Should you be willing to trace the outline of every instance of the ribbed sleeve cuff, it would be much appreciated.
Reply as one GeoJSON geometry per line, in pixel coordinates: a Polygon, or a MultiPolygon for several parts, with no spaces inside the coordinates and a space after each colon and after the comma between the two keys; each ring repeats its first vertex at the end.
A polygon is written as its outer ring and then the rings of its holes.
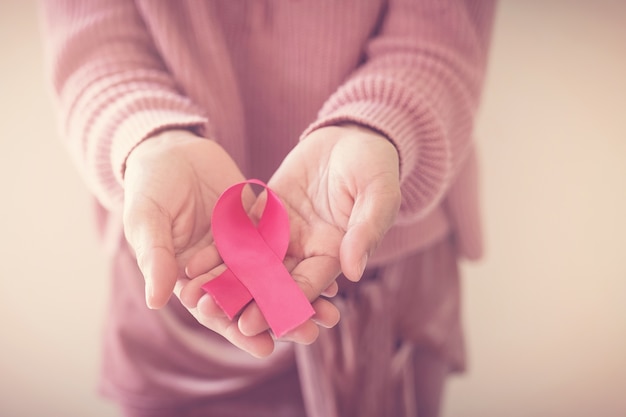
{"type": "Polygon", "coordinates": [[[91,146],[87,146],[87,159],[93,170],[93,189],[98,199],[107,207],[111,208],[123,199],[123,176],[127,157],[134,148],[145,139],[162,130],[179,128],[190,129],[202,136],[209,130],[208,121],[196,107],[186,99],[168,92],[156,92],[152,94],[141,93],[129,94],[118,100],[115,105],[107,106],[91,126],[89,132],[91,146]]]}
{"type": "Polygon", "coordinates": [[[140,143],[147,138],[161,131],[172,129],[189,129],[200,135],[203,134],[207,120],[202,117],[172,110],[148,110],[137,112],[120,124],[115,133],[111,151],[111,163],[116,180],[122,185],[126,160],[131,151],[140,143]]]}
{"type": "Polygon", "coordinates": [[[369,83],[369,92],[365,89],[360,89],[355,86],[339,91],[320,112],[320,118],[306,129],[302,136],[304,138],[313,131],[322,127],[349,122],[359,124],[377,131],[388,138],[396,147],[399,152],[402,199],[398,222],[412,222],[422,218],[438,204],[445,190],[449,177],[451,159],[449,143],[445,140],[445,133],[443,128],[427,105],[383,79],[369,83]],[[382,97],[379,101],[358,96],[382,97]]]}

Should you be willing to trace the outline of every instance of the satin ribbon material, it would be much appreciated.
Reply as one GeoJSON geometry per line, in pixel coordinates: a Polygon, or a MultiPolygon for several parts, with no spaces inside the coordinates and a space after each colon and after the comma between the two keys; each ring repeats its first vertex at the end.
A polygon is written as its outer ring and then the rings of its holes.
{"type": "Polygon", "coordinates": [[[277,195],[262,182],[254,179],[230,186],[218,199],[212,214],[212,232],[217,249],[228,270],[201,287],[212,296],[228,317],[232,319],[254,298],[273,332],[277,337],[281,337],[309,319],[314,313],[312,306],[283,263],[289,242],[289,221],[287,212],[277,195]],[[267,198],[263,213],[257,225],[252,222],[242,204],[241,194],[247,184],[258,184],[267,190],[267,198]]]}

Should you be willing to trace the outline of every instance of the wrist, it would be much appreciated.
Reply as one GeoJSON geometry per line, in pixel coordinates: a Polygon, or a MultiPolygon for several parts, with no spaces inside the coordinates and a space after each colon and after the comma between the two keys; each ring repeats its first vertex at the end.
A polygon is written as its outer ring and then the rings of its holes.
{"type": "Polygon", "coordinates": [[[393,146],[397,153],[398,151],[393,141],[381,132],[366,125],[353,122],[342,122],[335,124],[321,127],[308,133],[307,137],[316,131],[333,132],[331,135],[321,135],[324,136],[330,136],[334,137],[338,140],[348,137],[354,138],[356,135],[371,140],[383,140],[393,146]]]}
{"type": "Polygon", "coordinates": [[[353,122],[344,122],[335,125],[333,125],[337,127],[345,130],[351,132],[370,136],[374,136],[382,138],[389,141],[389,140],[385,135],[378,131],[366,125],[361,124],[353,122]]]}
{"type": "Polygon", "coordinates": [[[147,137],[143,140],[131,150],[126,159],[124,167],[124,172],[132,165],[145,158],[151,158],[161,154],[168,154],[183,146],[187,145],[191,142],[209,140],[195,134],[192,131],[184,129],[167,129],[155,133],[147,137]]]}
{"type": "Polygon", "coordinates": [[[372,143],[380,141],[383,141],[393,147],[395,154],[399,157],[398,149],[393,141],[388,137],[379,131],[366,125],[352,122],[346,122],[319,128],[322,129],[338,129],[339,132],[337,136],[339,140],[343,138],[355,138],[355,136],[367,141],[366,143],[372,143]]]}
{"type": "Polygon", "coordinates": [[[191,131],[183,129],[167,129],[165,130],[159,131],[147,137],[130,151],[128,158],[139,153],[146,152],[152,149],[159,148],[171,148],[190,141],[199,140],[205,140],[207,139],[197,135],[191,131]]]}

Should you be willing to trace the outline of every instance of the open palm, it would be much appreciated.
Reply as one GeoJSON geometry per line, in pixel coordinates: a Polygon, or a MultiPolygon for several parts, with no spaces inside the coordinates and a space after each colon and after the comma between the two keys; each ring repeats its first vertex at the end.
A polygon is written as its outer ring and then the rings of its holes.
{"type": "MultiPolygon", "coordinates": [[[[396,149],[386,138],[368,129],[350,125],[317,129],[297,145],[284,161],[269,182],[269,186],[280,196],[288,210],[291,230],[290,243],[285,261],[293,276],[310,300],[315,300],[325,289],[331,287],[340,272],[355,282],[360,278],[369,256],[379,243],[394,220],[400,205],[399,163],[396,149]]],[[[255,335],[266,330],[267,326],[257,306],[253,304],[242,313],[238,325],[245,335],[255,335]]],[[[262,197],[255,205],[263,205],[262,197]]]]}
{"type": "MultiPolygon", "coordinates": [[[[144,141],[129,156],[125,173],[124,229],[128,242],[135,252],[138,264],[146,281],[146,300],[149,307],[160,308],[166,304],[173,292],[179,295],[189,283],[184,271],[189,259],[201,249],[211,245],[210,221],[212,210],[220,194],[228,187],[243,180],[243,176],[234,162],[217,143],[194,135],[189,132],[172,130],[144,141]]],[[[200,323],[225,337],[234,344],[258,356],[265,356],[271,352],[274,345],[270,336],[266,334],[246,336],[239,331],[238,326],[223,315],[207,315],[199,314],[195,305],[186,305],[189,311],[200,323]]],[[[256,197],[250,192],[244,197],[244,204],[250,206],[256,197]]],[[[221,264],[221,259],[206,259],[215,266],[221,264]]]]}

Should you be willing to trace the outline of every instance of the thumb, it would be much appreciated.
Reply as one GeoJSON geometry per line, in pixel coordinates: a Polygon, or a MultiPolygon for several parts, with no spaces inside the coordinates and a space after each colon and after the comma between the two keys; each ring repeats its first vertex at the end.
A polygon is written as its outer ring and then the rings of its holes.
{"type": "Polygon", "coordinates": [[[378,246],[387,231],[393,223],[399,209],[400,201],[400,192],[398,186],[392,186],[385,182],[381,181],[369,185],[357,195],[348,224],[347,230],[342,240],[340,248],[340,261],[343,274],[352,281],[360,280],[370,256],[378,246]]]}
{"type": "Polygon", "coordinates": [[[127,241],[134,250],[139,268],[144,276],[146,303],[149,308],[157,309],[163,307],[168,301],[173,291],[179,272],[174,252],[171,231],[171,222],[168,216],[162,211],[155,207],[148,207],[144,208],[131,208],[125,211],[124,218],[124,229],[127,241]]]}

